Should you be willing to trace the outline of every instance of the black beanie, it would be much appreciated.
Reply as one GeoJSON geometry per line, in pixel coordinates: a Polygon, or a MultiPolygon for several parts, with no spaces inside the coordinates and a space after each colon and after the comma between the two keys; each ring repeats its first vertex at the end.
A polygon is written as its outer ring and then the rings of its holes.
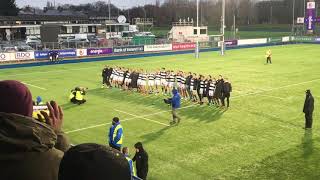
{"type": "Polygon", "coordinates": [[[109,147],[92,143],[88,143],[86,144],[81,144],[71,148],[65,153],[63,158],[61,161],[59,171],[59,180],[130,180],[131,178],[129,163],[121,152],[118,151],[109,147]]]}

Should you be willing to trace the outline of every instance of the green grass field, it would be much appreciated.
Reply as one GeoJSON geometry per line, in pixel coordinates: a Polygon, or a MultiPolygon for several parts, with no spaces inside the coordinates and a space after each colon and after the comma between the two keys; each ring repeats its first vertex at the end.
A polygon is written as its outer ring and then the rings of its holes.
{"type": "Polygon", "coordinates": [[[271,47],[273,54],[273,65],[265,65],[265,48],[240,49],[228,51],[226,56],[221,57],[218,52],[200,53],[200,59],[196,60],[193,54],[98,62],[0,70],[0,79],[14,79],[28,83],[34,97],[40,95],[46,100],[54,99],[64,108],[65,114],[64,130],[74,144],[92,142],[107,144],[107,134],[112,117],[119,116],[124,127],[124,145],[129,147],[132,155],[134,154],[133,144],[141,140],[149,154],[149,180],[187,180],[232,179],[320,179],[320,149],[319,120],[320,114],[318,110],[320,93],[320,62],[319,45],[287,45],[271,47]],[[182,120],[179,126],[167,127],[170,118],[169,107],[162,102],[163,97],[151,95],[145,96],[135,93],[129,93],[114,89],[101,89],[101,70],[104,64],[131,67],[138,67],[153,70],[163,67],[214,75],[222,74],[230,79],[233,85],[233,91],[231,101],[231,106],[228,110],[198,105],[193,106],[188,102],[183,102],[182,107],[191,106],[181,110],[182,120]],[[304,91],[310,87],[315,99],[314,127],[312,132],[304,132],[304,117],[302,111],[305,95],[304,91]],[[71,89],[78,85],[89,87],[87,98],[88,102],[82,106],[73,105],[68,102],[68,96],[71,89]]]}

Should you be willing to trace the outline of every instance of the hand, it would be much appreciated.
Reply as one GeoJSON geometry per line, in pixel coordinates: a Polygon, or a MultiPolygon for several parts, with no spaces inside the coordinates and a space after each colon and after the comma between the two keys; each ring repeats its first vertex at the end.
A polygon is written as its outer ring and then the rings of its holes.
{"type": "Polygon", "coordinates": [[[50,101],[50,104],[48,101],[46,104],[48,108],[49,112],[49,116],[46,112],[42,111],[41,112],[41,113],[44,117],[47,124],[51,126],[55,131],[61,131],[63,123],[63,111],[60,106],[59,107],[55,101],[50,101]]]}

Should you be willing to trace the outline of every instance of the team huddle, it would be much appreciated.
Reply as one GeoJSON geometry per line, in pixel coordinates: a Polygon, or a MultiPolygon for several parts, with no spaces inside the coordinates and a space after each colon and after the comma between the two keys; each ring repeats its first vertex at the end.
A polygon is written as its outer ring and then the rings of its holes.
{"type": "Polygon", "coordinates": [[[167,69],[163,68],[155,72],[148,72],[142,69],[138,70],[121,67],[110,67],[106,66],[102,72],[103,83],[103,87],[116,87],[125,90],[136,90],[143,94],[157,94],[171,95],[172,89],[177,89],[179,93],[183,99],[189,99],[194,102],[199,102],[197,103],[203,104],[206,97],[208,101],[208,105],[225,106],[224,100],[227,99],[227,105],[229,108],[229,98],[232,91],[232,87],[230,83],[227,78],[223,78],[220,74],[217,79],[210,75],[206,76],[190,72],[188,73],[181,71],[165,70],[167,69]]]}

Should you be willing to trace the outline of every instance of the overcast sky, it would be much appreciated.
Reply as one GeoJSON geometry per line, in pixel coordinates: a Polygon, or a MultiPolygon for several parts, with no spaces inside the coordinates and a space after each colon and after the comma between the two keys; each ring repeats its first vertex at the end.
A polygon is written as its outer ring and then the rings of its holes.
{"type": "MultiPolygon", "coordinates": [[[[115,4],[117,6],[122,9],[123,8],[131,7],[134,6],[143,5],[147,3],[150,4],[150,3],[155,4],[156,0],[111,0],[111,3],[115,4]]],[[[16,2],[19,7],[24,7],[22,6],[29,5],[38,7],[42,7],[46,6],[46,4],[47,0],[16,0],[16,2]]],[[[56,3],[57,4],[81,4],[85,3],[99,1],[97,0],[56,0],[55,1],[56,3]]],[[[103,1],[108,2],[108,0],[100,0],[103,1]]],[[[49,0],[52,2],[54,1],[54,0],[49,0]]]]}

